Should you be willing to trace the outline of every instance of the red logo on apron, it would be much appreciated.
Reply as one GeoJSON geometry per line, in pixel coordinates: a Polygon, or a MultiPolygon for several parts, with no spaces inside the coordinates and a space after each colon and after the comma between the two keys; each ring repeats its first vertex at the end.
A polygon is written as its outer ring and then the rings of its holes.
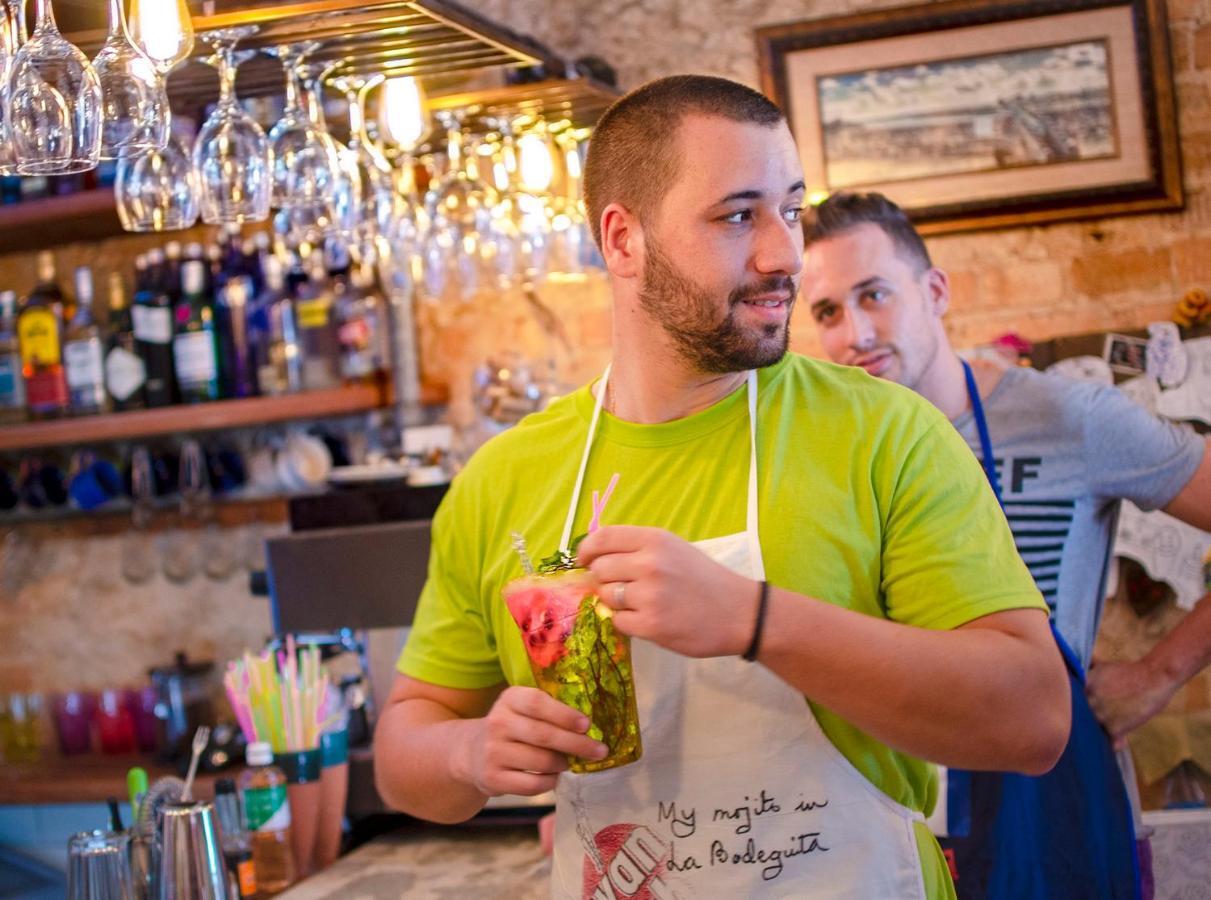
{"type": "Polygon", "coordinates": [[[644,825],[615,824],[598,831],[594,838],[596,853],[586,853],[584,861],[583,890],[584,900],[613,900],[617,898],[633,898],[637,900],[662,900],[676,896],[663,882],[670,853],[669,845],[644,825]]]}

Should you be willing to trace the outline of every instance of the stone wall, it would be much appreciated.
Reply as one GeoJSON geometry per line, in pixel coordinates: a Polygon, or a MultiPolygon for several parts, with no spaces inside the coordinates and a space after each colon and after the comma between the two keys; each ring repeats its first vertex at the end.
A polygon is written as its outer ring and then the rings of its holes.
{"type": "MultiPolygon", "coordinates": [[[[1177,298],[1191,286],[1211,286],[1211,48],[1211,0],[1168,0],[1188,209],[1174,214],[1141,216],[930,238],[936,262],[950,271],[955,296],[948,324],[957,343],[966,346],[1014,329],[1032,340],[1096,330],[1133,328],[1167,316],[1177,298]]],[[[168,658],[175,647],[222,658],[260,640],[269,625],[263,602],[250,599],[240,578],[216,584],[201,579],[180,589],[158,577],[146,587],[129,589],[115,573],[118,536],[99,537],[65,524],[38,537],[50,563],[38,566],[15,593],[0,583],[0,631],[7,639],[6,661],[0,664],[0,690],[32,683],[58,687],[119,682],[136,678],[145,666],[168,658]]],[[[814,0],[627,0],[613,3],[531,0],[481,0],[476,7],[486,15],[540,39],[570,58],[594,54],[614,64],[625,88],[674,71],[720,74],[758,85],[754,26],[868,10],[893,4],[814,0]]],[[[566,380],[580,382],[599,369],[608,355],[609,295],[599,278],[573,284],[546,286],[542,297],[564,319],[575,353],[564,353],[537,329],[521,297],[484,297],[462,310],[421,309],[426,373],[451,384],[455,415],[469,415],[469,373],[483,357],[503,349],[552,352],[566,380]]],[[[129,273],[132,257],[156,240],[121,237],[57,250],[61,273],[84,261],[96,266],[99,287],[111,267],[129,273]]],[[[34,279],[33,255],[0,255],[0,286],[28,290],[34,279]]],[[[809,353],[817,349],[812,323],[801,310],[793,327],[793,347],[809,353]]]]}

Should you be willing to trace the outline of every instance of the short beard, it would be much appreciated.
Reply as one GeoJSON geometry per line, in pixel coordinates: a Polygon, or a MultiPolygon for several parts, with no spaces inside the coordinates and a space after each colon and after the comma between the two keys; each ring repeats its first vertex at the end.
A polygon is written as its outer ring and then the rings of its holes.
{"type": "Polygon", "coordinates": [[[789,324],[797,287],[790,275],[768,275],[756,283],[735,289],[729,294],[727,313],[721,321],[715,322],[717,300],[683,275],[650,239],[644,269],[644,279],[639,298],[646,312],[652,316],[672,340],[676,351],[685,361],[703,373],[722,374],[766,367],[779,361],[786,354],[789,343],[789,324]],[[786,323],[762,325],[758,334],[744,329],[736,322],[736,306],[746,298],[776,292],[786,292],[790,298],[786,323]]]}

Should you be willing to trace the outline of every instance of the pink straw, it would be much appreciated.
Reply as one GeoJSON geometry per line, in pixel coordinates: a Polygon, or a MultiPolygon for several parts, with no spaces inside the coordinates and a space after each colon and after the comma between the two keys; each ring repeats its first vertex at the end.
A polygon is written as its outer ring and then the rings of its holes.
{"type": "Polygon", "coordinates": [[[593,515],[588,527],[588,533],[594,533],[600,525],[600,519],[620,477],[619,473],[615,473],[612,477],[604,493],[599,500],[599,495],[598,491],[594,490],[592,496],[592,501],[593,515]]]}

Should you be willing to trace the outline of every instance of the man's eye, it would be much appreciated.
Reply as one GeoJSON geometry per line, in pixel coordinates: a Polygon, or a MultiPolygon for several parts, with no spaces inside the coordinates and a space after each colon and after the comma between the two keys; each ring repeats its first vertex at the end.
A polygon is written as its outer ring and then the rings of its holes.
{"type": "Polygon", "coordinates": [[[804,207],[794,207],[785,211],[784,214],[786,221],[793,223],[798,223],[801,219],[804,211],[804,207]]]}
{"type": "Polygon", "coordinates": [[[750,210],[745,209],[731,213],[724,217],[722,221],[735,224],[739,224],[751,220],[752,214],[750,210]]]}
{"type": "Polygon", "coordinates": [[[885,301],[887,297],[887,292],[880,288],[875,288],[867,291],[862,294],[862,300],[877,303],[881,303],[885,301]]]}
{"type": "Polygon", "coordinates": [[[836,307],[831,305],[817,307],[814,311],[814,315],[817,322],[824,323],[828,321],[834,317],[836,313],[836,307]]]}

